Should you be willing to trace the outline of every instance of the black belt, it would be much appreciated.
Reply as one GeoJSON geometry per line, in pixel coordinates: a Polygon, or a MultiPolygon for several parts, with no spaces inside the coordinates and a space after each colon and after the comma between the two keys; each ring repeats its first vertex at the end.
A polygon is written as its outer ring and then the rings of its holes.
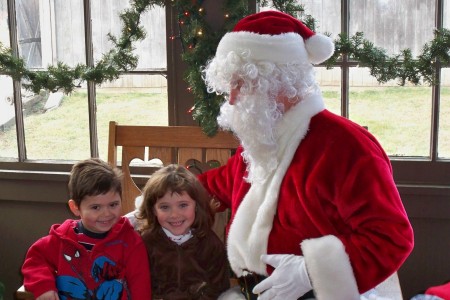
{"type": "MultiPolygon", "coordinates": [[[[263,280],[267,278],[266,276],[261,275],[251,272],[247,271],[247,275],[243,276],[237,278],[240,286],[242,294],[244,295],[247,300],[257,300],[258,296],[257,294],[253,294],[252,291],[255,286],[263,280]]],[[[314,295],[313,290],[311,290],[297,300],[314,299],[316,299],[314,295]]]]}
{"type": "Polygon", "coordinates": [[[238,277],[238,281],[241,288],[241,291],[247,300],[257,300],[258,295],[252,293],[253,288],[260,282],[268,277],[260,275],[259,275],[255,273],[246,271],[248,273],[244,276],[238,277]]]}

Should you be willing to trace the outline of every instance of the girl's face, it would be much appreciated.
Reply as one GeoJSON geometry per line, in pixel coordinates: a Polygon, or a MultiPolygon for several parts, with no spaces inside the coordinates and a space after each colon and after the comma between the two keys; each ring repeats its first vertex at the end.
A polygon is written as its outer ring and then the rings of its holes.
{"type": "Polygon", "coordinates": [[[182,194],[174,193],[169,190],[162,198],[158,199],[154,206],[155,214],[160,225],[171,232],[174,235],[181,235],[188,232],[195,219],[195,212],[196,202],[185,192],[180,193],[182,194]]]}
{"type": "Polygon", "coordinates": [[[80,217],[84,227],[90,231],[96,233],[104,233],[109,231],[118,221],[121,215],[121,195],[113,191],[108,192],[108,193],[95,196],[86,196],[81,202],[80,206],[78,207],[73,200],[69,200],[69,206],[71,210],[76,216],[80,217]]]}

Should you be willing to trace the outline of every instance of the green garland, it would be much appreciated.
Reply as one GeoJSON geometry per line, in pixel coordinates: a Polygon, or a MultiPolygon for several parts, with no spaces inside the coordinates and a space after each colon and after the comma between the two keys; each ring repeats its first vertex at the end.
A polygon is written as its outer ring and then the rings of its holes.
{"type": "Polygon", "coordinates": [[[374,46],[371,42],[365,39],[363,33],[358,32],[350,38],[344,34],[340,34],[335,42],[335,52],[332,57],[325,62],[328,69],[332,68],[345,53],[350,60],[356,60],[361,67],[369,67],[371,75],[375,77],[379,83],[385,83],[391,80],[398,79],[400,85],[404,86],[407,81],[416,85],[421,83],[421,80],[425,83],[432,85],[436,84],[436,63],[446,65],[450,64],[450,30],[443,28],[443,29],[434,31],[434,38],[430,43],[426,43],[423,47],[422,52],[417,58],[413,58],[412,54],[410,49],[405,49],[399,54],[391,57],[386,54],[385,50],[374,46]]]}
{"type": "Polygon", "coordinates": [[[219,112],[220,105],[223,101],[223,97],[215,94],[208,93],[202,78],[200,70],[214,54],[217,46],[222,36],[228,31],[244,16],[249,14],[247,1],[237,0],[228,0],[224,2],[224,25],[222,30],[213,30],[206,22],[204,16],[205,12],[202,7],[202,1],[183,1],[175,1],[174,7],[176,8],[179,14],[180,32],[180,37],[183,51],[182,58],[186,63],[187,67],[185,72],[184,77],[194,98],[194,105],[192,111],[193,119],[197,121],[207,135],[214,135],[218,129],[216,118],[219,112]]]}
{"type": "Polygon", "coordinates": [[[15,80],[23,80],[23,87],[38,94],[42,89],[54,92],[62,89],[66,93],[70,93],[84,81],[91,81],[97,84],[117,79],[122,72],[135,69],[138,62],[138,57],[132,53],[133,49],[132,43],[136,41],[141,40],[145,37],[145,30],[139,25],[141,14],[150,6],[154,4],[149,3],[143,6],[143,1],[135,1],[130,8],[121,13],[120,17],[123,23],[122,36],[118,39],[110,34],[108,36],[114,47],[102,56],[101,60],[97,62],[95,66],[89,66],[78,64],[73,68],[59,61],[56,66],[48,66],[47,71],[31,71],[26,69],[25,62],[20,58],[13,55],[11,49],[5,48],[0,42],[0,72],[10,76],[15,80]]]}
{"type": "MultiPolygon", "coordinates": [[[[120,15],[123,25],[120,39],[108,34],[108,36],[114,45],[94,66],[78,65],[72,68],[59,61],[56,66],[49,66],[46,71],[28,71],[23,60],[13,55],[11,49],[5,48],[0,42],[0,73],[11,76],[15,80],[23,80],[25,88],[37,93],[43,90],[55,91],[62,90],[66,93],[70,93],[84,81],[91,81],[97,84],[117,79],[121,73],[135,69],[139,58],[133,54],[133,43],[145,38],[145,31],[140,25],[140,18],[142,13],[154,6],[172,5],[178,13],[180,36],[172,39],[180,38],[183,51],[182,58],[187,64],[185,79],[194,98],[193,117],[208,135],[214,135],[217,130],[216,120],[223,97],[207,93],[200,70],[213,55],[221,37],[233,28],[237,21],[250,13],[247,0],[225,0],[223,7],[225,22],[222,30],[216,31],[211,29],[204,17],[203,0],[132,0],[130,8],[123,11],[120,15]]],[[[403,50],[401,54],[389,57],[383,49],[376,47],[369,41],[365,39],[363,33],[357,33],[351,37],[341,34],[335,42],[336,49],[334,55],[325,62],[326,68],[332,68],[344,54],[351,60],[357,61],[361,67],[367,67],[380,84],[395,79],[399,79],[399,84],[404,85],[407,81],[416,84],[421,83],[436,84],[435,75],[435,66],[438,62],[446,65],[450,64],[450,31],[445,29],[435,31],[435,37],[431,42],[424,45],[422,53],[414,60],[409,49],[403,50]]],[[[315,20],[309,15],[305,15],[303,7],[294,0],[258,0],[262,6],[267,6],[271,2],[272,7],[298,17],[311,28],[315,29],[315,20]]]]}

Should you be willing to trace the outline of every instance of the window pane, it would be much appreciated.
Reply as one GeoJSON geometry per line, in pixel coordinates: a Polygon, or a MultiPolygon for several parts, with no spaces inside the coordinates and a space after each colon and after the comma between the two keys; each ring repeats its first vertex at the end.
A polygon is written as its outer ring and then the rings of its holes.
{"type": "Polygon", "coordinates": [[[297,1],[304,6],[305,12],[313,17],[316,21],[316,32],[325,33],[330,33],[332,38],[335,39],[341,30],[341,1],[329,0],[324,0],[320,1],[314,0],[301,0],[297,1]]]}
{"type": "Polygon", "coordinates": [[[0,158],[18,158],[17,141],[15,119],[15,113],[13,97],[13,86],[12,79],[7,76],[0,75],[0,87],[1,85],[0,94],[0,158]]]}
{"type": "Polygon", "coordinates": [[[64,95],[60,92],[52,94],[48,97],[38,97],[24,117],[25,129],[25,135],[27,150],[27,157],[30,159],[51,159],[74,160],[83,159],[90,156],[88,108],[87,91],[81,88],[69,95],[64,95]]]}
{"type": "MultiPolygon", "coordinates": [[[[166,34],[165,9],[161,7],[156,6],[141,15],[141,21],[140,25],[146,30],[146,38],[135,43],[136,50],[133,52],[139,56],[138,70],[151,69],[166,69],[167,65],[166,52],[166,34]]],[[[113,44],[108,39],[107,34],[110,33],[117,37],[120,37],[123,24],[119,16],[125,9],[130,7],[129,1],[105,0],[100,1],[91,1],[92,21],[94,56],[95,61],[101,60],[103,54],[112,48],[113,44]]]]}
{"type": "MultiPolygon", "coordinates": [[[[73,160],[82,159],[90,156],[89,130],[88,123],[89,114],[88,108],[87,93],[85,88],[80,88],[70,95],[63,95],[62,92],[48,93],[43,92],[39,95],[30,95],[29,108],[25,110],[24,118],[25,138],[28,159],[54,159],[73,160]]],[[[16,3],[21,3],[21,8],[26,12],[34,9],[33,14],[40,14],[32,28],[39,28],[42,34],[40,38],[42,46],[42,64],[33,66],[45,68],[49,65],[54,65],[58,62],[62,62],[72,67],[79,63],[85,64],[86,59],[85,48],[83,0],[32,1],[16,0],[16,3]]]]}
{"type": "Polygon", "coordinates": [[[450,5],[449,1],[444,1],[444,5],[443,22],[443,27],[448,29],[450,26],[450,5]]]}
{"type": "Polygon", "coordinates": [[[18,35],[19,49],[20,56],[25,60],[27,68],[45,68],[49,65],[54,64],[58,61],[74,66],[78,63],[85,63],[84,33],[83,0],[57,0],[51,1],[29,0],[15,0],[18,35]]]}
{"type": "Polygon", "coordinates": [[[445,67],[442,71],[442,76],[441,81],[442,85],[440,93],[441,94],[440,105],[439,120],[440,120],[439,124],[438,157],[443,158],[450,159],[450,69],[445,67]]]}
{"type": "MultiPolygon", "coordinates": [[[[54,32],[54,36],[50,35],[47,36],[47,40],[43,41],[43,46],[45,43],[47,51],[53,54],[49,58],[53,64],[58,61],[63,62],[71,66],[75,66],[77,64],[86,64],[85,44],[84,23],[83,0],[55,0],[53,8],[49,5],[43,15],[44,19],[49,17],[55,22],[46,22],[48,32],[54,32]]],[[[47,3],[47,1],[43,1],[42,2],[47,3]]]]}
{"type": "Polygon", "coordinates": [[[354,35],[357,32],[363,32],[365,38],[372,42],[376,46],[387,50],[387,54],[399,54],[401,50],[408,48],[412,50],[414,56],[421,53],[423,44],[432,40],[434,36],[433,31],[435,27],[434,19],[435,15],[435,0],[415,0],[393,1],[386,0],[370,1],[350,0],[350,35],[354,35]]]}
{"type": "Polygon", "coordinates": [[[149,125],[168,126],[167,82],[166,78],[160,75],[148,75],[136,74],[134,75],[123,75],[118,80],[97,89],[97,111],[99,143],[99,153],[101,158],[107,159],[108,125],[110,121],[115,121],[123,125],[149,125]]]}
{"type": "Polygon", "coordinates": [[[340,89],[341,83],[340,76],[340,68],[338,67],[328,70],[323,67],[316,67],[316,78],[319,84],[325,103],[325,107],[336,114],[341,115],[341,93],[340,89]]]}
{"type": "MultiPolygon", "coordinates": [[[[341,17],[340,10],[340,1],[330,0],[323,0],[319,1],[315,0],[298,0],[297,3],[303,5],[305,12],[305,14],[310,15],[314,18],[316,22],[315,27],[316,25],[315,31],[322,33],[330,33],[332,38],[336,38],[337,34],[340,33],[340,21],[341,17]]],[[[263,11],[269,9],[274,9],[271,6],[267,7],[262,6],[259,11],[263,11]]]]}
{"type": "Polygon", "coordinates": [[[351,68],[350,76],[349,115],[350,119],[363,126],[367,126],[369,131],[378,139],[388,155],[395,156],[429,156],[431,124],[431,87],[425,86],[410,86],[400,87],[394,82],[383,85],[372,84],[368,69],[360,68],[351,68]]]}
{"type": "Polygon", "coordinates": [[[20,55],[24,60],[28,68],[38,68],[42,66],[41,32],[40,24],[39,5],[39,0],[15,0],[16,11],[17,31],[20,55]]]}
{"type": "MultiPolygon", "coordinates": [[[[108,126],[110,120],[114,120],[120,124],[133,125],[168,125],[167,79],[161,75],[140,74],[121,75],[119,79],[112,82],[107,82],[97,88],[97,113],[99,148],[99,154],[102,159],[107,159],[108,126]]],[[[154,7],[141,15],[141,24],[146,32],[146,38],[135,43],[136,48],[134,52],[139,58],[137,71],[167,71],[165,9],[161,7],[154,7]]],[[[107,32],[117,37],[121,35],[122,23],[119,16],[121,12],[130,7],[130,1],[105,0],[107,1],[92,1],[93,33],[94,59],[98,60],[114,45],[107,39],[107,32]]]]}
{"type": "Polygon", "coordinates": [[[9,48],[10,46],[9,32],[8,17],[7,0],[0,0],[0,41],[4,47],[9,48]]]}
{"type": "MultiPolygon", "coordinates": [[[[9,77],[4,75],[0,75],[0,158],[18,158],[15,118],[13,95],[13,88],[12,79],[9,77]]],[[[10,47],[8,17],[7,0],[0,0],[0,41],[3,47],[8,48],[10,47]]]]}

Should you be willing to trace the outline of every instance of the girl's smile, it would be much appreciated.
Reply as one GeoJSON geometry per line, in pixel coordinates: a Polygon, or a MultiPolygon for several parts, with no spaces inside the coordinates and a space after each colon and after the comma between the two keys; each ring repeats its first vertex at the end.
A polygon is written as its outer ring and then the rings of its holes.
{"type": "Polygon", "coordinates": [[[160,225],[169,231],[174,235],[182,235],[188,232],[195,219],[195,210],[196,202],[185,192],[180,193],[182,194],[174,193],[169,190],[162,198],[158,199],[154,207],[156,216],[160,225]]]}

